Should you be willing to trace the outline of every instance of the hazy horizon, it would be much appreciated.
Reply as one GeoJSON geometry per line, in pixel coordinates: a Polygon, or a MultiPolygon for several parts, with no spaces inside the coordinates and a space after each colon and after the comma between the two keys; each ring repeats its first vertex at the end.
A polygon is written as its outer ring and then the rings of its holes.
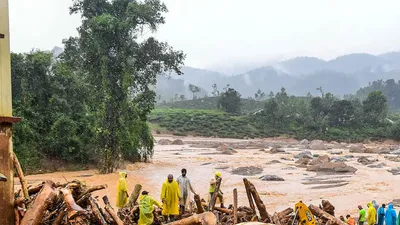
{"type": "MultiPolygon", "coordinates": [[[[378,54],[400,50],[400,32],[398,28],[400,24],[400,1],[391,0],[368,2],[356,0],[350,2],[341,0],[337,1],[329,1],[312,0],[299,2],[286,0],[277,2],[258,0],[244,1],[234,0],[221,0],[217,1],[203,0],[182,1],[178,0],[164,0],[169,10],[166,15],[166,24],[160,27],[158,32],[154,34],[159,40],[166,41],[176,49],[183,50],[187,55],[185,65],[200,68],[214,70],[227,73],[231,70],[243,70],[247,67],[258,67],[268,63],[300,56],[317,57],[326,60],[332,59],[342,55],[353,53],[361,53],[378,54]]],[[[72,0],[13,0],[9,1],[10,11],[11,50],[15,52],[27,52],[34,48],[45,50],[50,50],[55,46],[61,46],[62,39],[77,35],[76,29],[80,24],[80,15],[69,15],[68,7],[72,5],[72,0]]]]}

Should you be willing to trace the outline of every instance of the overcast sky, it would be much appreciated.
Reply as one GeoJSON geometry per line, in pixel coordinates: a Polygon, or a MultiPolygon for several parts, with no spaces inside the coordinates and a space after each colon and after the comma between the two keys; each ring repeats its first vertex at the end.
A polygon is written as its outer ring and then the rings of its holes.
{"type": "MultiPolygon", "coordinates": [[[[298,56],[314,56],[326,59],[330,59],[347,53],[362,52],[374,54],[400,50],[400,0],[394,0],[215,0],[164,0],[170,12],[166,16],[166,24],[161,27],[156,35],[160,40],[168,41],[174,48],[182,50],[187,54],[186,65],[207,68],[219,69],[244,64],[261,64],[273,60],[280,60],[298,56]]],[[[72,0],[9,0],[10,10],[11,50],[15,52],[25,52],[35,48],[49,50],[56,46],[60,46],[63,38],[77,35],[76,28],[80,23],[79,16],[69,16],[68,7],[72,4],[72,0]]]]}

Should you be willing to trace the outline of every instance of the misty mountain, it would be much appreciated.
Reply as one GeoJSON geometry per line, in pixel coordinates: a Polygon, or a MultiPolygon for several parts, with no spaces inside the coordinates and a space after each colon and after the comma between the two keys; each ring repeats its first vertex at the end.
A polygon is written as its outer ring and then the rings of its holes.
{"type": "Polygon", "coordinates": [[[367,85],[371,82],[381,79],[400,79],[400,52],[391,52],[376,56],[364,53],[357,53],[341,56],[328,61],[313,57],[298,57],[251,70],[245,73],[237,75],[229,76],[216,72],[188,67],[183,67],[184,75],[177,78],[172,76],[172,79],[183,79],[186,90],[189,83],[203,88],[209,95],[212,91],[212,85],[216,83],[220,91],[228,84],[241,93],[243,97],[251,97],[259,89],[266,93],[279,91],[284,86],[289,94],[305,96],[308,92],[315,94],[320,93],[315,88],[322,87],[325,92],[332,92],[333,94],[341,96],[345,94],[354,93],[361,87],[367,85]]]}

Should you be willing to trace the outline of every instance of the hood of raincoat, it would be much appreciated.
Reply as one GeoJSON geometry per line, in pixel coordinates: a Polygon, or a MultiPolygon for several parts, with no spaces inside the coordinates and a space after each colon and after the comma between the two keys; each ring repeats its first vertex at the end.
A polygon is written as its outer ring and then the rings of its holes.
{"type": "Polygon", "coordinates": [[[120,173],[119,171],[119,177],[122,178],[126,178],[127,173],[125,171],[121,171],[120,173]]]}
{"type": "Polygon", "coordinates": [[[367,204],[368,208],[369,207],[373,206],[371,202],[370,202],[368,203],[367,204]]]}
{"type": "Polygon", "coordinates": [[[393,204],[389,204],[388,207],[388,209],[393,209],[393,204]]]}

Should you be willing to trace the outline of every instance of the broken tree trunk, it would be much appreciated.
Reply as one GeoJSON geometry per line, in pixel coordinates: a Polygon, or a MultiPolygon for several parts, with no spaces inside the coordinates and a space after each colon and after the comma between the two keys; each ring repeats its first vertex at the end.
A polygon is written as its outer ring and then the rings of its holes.
{"type": "Polygon", "coordinates": [[[21,225],[37,225],[41,224],[44,215],[46,211],[53,202],[55,201],[56,197],[55,185],[54,182],[50,181],[46,181],[42,189],[41,190],[38,194],[33,204],[27,211],[21,222],[21,225]]]}
{"type": "Polygon", "coordinates": [[[259,211],[260,215],[262,221],[265,222],[269,223],[271,220],[270,216],[266,210],[266,208],[257,191],[254,185],[245,178],[244,179],[248,184],[249,190],[259,211]]]}
{"type": "Polygon", "coordinates": [[[167,224],[170,225],[215,225],[217,224],[217,220],[215,215],[211,212],[204,212],[206,213],[199,214],[195,214],[189,217],[176,221],[167,224]]]}
{"type": "Polygon", "coordinates": [[[213,212],[215,205],[217,197],[219,193],[220,187],[222,180],[221,178],[218,178],[216,182],[216,186],[214,192],[211,197],[211,199],[209,205],[209,211],[212,212],[213,212]]]}
{"type": "Polygon", "coordinates": [[[70,189],[65,188],[60,191],[63,193],[64,199],[65,202],[69,211],[70,211],[74,210],[79,212],[80,211],[85,211],[84,209],[77,204],[76,203],[74,199],[70,189]]]}
{"type": "Polygon", "coordinates": [[[17,157],[15,153],[13,153],[13,160],[14,166],[17,172],[17,174],[19,178],[21,184],[21,188],[23,192],[25,198],[29,201],[31,200],[30,195],[29,197],[27,186],[27,182],[24,175],[23,171],[17,157]]]}
{"type": "Polygon", "coordinates": [[[233,191],[233,197],[234,201],[233,210],[233,216],[234,224],[237,224],[238,219],[237,215],[238,199],[237,191],[236,187],[233,191]]]}
{"type": "Polygon", "coordinates": [[[115,224],[120,225],[124,225],[123,221],[119,218],[111,206],[111,205],[107,196],[104,196],[103,199],[105,205],[104,209],[110,214],[115,223],[115,224]]]}
{"type": "Polygon", "coordinates": [[[142,189],[142,186],[140,184],[136,184],[134,189],[131,194],[127,205],[126,207],[130,208],[134,206],[135,205],[136,205],[138,197],[139,197],[141,189],[142,189]]]}
{"type": "Polygon", "coordinates": [[[292,208],[288,208],[280,212],[274,214],[272,218],[272,222],[277,225],[286,224],[287,224],[287,217],[290,217],[290,215],[293,211],[293,209],[292,208]]]}
{"type": "Polygon", "coordinates": [[[319,207],[314,205],[310,205],[309,208],[313,215],[320,218],[324,221],[329,222],[329,224],[334,225],[344,225],[344,223],[339,219],[333,216],[319,208],[319,207]]]}
{"type": "Polygon", "coordinates": [[[247,196],[249,201],[249,205],[250,207],[253,211],[253,213],[257,212],[255,211],[255,207],[252,195],[251,194],[248,180],[245,177],[243,180],[246,191],[247,196]]]}
{"type": "Polygon", "coordinates": [[[97,204],[93,198],[91,196],[89,199],[89,203],[91,207],[92,212],[97,222],[101,225],[106,225],[108,224],[105,220],[102,214],[101,213],[99,208],[97,204]]]}
{"type": "Polygon", "coordinates": [[[28,193],[29,195],[33,195],[37,193],[43,188],[44,184],[42,184],[44,183],[40,184],[35,187],[28,189],[28,193]]]}
{"type": "Polygon", "coordinates": [[[330,202],[326,200],[322,200],[322,210],[328,213],[333,216],[335,216],[334,209],[335,211],[335,208],[330,202]]]}
{"type": "Polygon", "coordinates": [[[87,189],[81,194],[80,194],[78,198],[77,198],[78,200],[82,198],[86,195],[95,191],[102,190],[107,188],[107,185],[97,185],[99,186],[94,186],[87,189]]]}
{"type": "Polygon", "coordinates": [[[197,213],[200,214],[205,212],[205,211],[202,205],[201,201],[200,196],[196,194],[195,196],[194,194],[194,198],[196,205],[197,209],[197,213]]]}

